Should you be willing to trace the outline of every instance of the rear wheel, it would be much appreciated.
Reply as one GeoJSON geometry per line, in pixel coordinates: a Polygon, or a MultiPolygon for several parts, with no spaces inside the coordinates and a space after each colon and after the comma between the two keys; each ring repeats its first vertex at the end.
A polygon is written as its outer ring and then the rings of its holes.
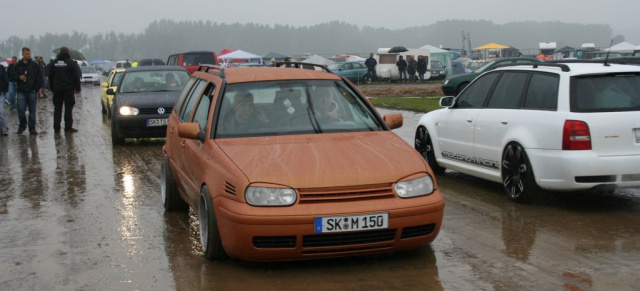
{"type": "Polygon", "coordinates": [[[163,160],[162,168],[161,173],[161,187],[163,204],[166,211],[184,211],[188,210],[188,206],[179,194],[177,187],[171,168],[167,155],[165,153],[163,160]]]}
{"type": "Polygon", "coordinates": [[[435,174],[440,174],[444,173],[445,169],[437,164],[436,160],[433,146],[432,141],[425,127],[419,126],[416,132],[415,137],[414,147],[426,161],[434,173],[435,174]]]}
{"type": "Polygon", "coordinates": [[[533,170],[523,147],[516,143],[510,143],[505,149],[503,154],[501,172],[504,188],[510,200],[521,203],[531,201],[535,195],[540,189],[535,181],[533,170]]]}
{"type": "Polygon", "coordinates": [[[456,91],[456,95],[459,95],[469,84],[470,83],[467,82],[463,83],[457,86],[456,91]]]}
{"type": "Polygon", "coordinates": [[[212,200],[207,186],[204,186],[201,191],[201,195],[198,214],[199,221],[200,239],[201,241],[203,254],[206,259],[213,260],[217,260],[222,259],[226,256],[221,241],[220,234],[215,215],[215,212],[212,200]]]}
{"type": "Polygon", "coordinates": [[[366,84],[370,84],[372,81],[372,79],[370,75],[369,74],[365,74],[363,77],[363,82],[366,84]]]}
{"type": "MultiPolygon", "coordinates": [[[[111,110],[107,109],[106,112],[107,110],[107,117],[109,118],[113,117],[112,116],[111,110]]],[[[112,106],[111,107],[107,98],[107,108],[111,108],[112,106]]]]}

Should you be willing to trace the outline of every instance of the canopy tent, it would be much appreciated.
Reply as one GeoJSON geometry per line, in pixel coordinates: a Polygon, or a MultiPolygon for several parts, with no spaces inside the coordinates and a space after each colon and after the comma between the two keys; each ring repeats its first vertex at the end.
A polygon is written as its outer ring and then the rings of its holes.
{"type": "Polygon", "coordinates": [[[359,61],[364,62],[366,59],[356,55],[342,54],[337,54],[339,55],[335,55],[329,59],[336,62],[342,62],[355,61],[359,61]]]}
{"type": "Polygon", "coordinates": [[[271,61],[272,59],[276,61],[276,62],[280,62],[285,61],[285,60],[290,57],[287,56],[272,52],[271,52],[263,56],[262,57],[263,63],[267,64],[271,64],[271,61]]]}
{"type": "Polygon", "coordinates": [[[430,51],[431,61],[435,60],[439,62],[443,66],[448,69],[446,71],[447,77],[453,76],[453,68],[451,63],[452,59],[451,52],[439,48],[428,44],[419,48],[422,49],[426,49],[430,51]]]}
{"type": "Polygon", "coordinates": [[[634,52],[635,49],[636,51],[637,46],[633,44],[627,42],[623,42],[613,46],[610,48],[603,50],[606,51],[617,52],[623,54],[630,54],[634,52]]]}
{"type": "Polygon", "coordinates": [[[316,54],[314,54],[308,58],[302,61],[302,62],[315,64],[324,65],[330,65],[334,63],[336,63],[335,62],[320,56],[316,54]]]}
{"type": "Polygon", "coordinates": [[[510,48],[510,46],[503,45],[495,43],[490,43],[488,44],[474,48],[476,50],[494,49],[503,49],[510,48]]]}
{"type": "Polygon", "coordinates": [[[237,50],[235,49],[225,48],[227,49],[223,49],[219,54],[218,52],[218,56],[220,56],[231,53],[237,50]]]}
{"type": "Polygon", "coordinates": [[[262,57],[257,55],[253,54],[240,50],[238,50],[222,55],[218,55],[218,60],[222,61],[226,63],[235,62],[240,62],[261,63],[262,61],[262,57]]]}
{"type": "Polygon", "coordinates": [[[566,46],[564,47],[557,50],[556,49],[556,53],[570,53],[574,51],[574,48],[569,46],[566,46]]]}

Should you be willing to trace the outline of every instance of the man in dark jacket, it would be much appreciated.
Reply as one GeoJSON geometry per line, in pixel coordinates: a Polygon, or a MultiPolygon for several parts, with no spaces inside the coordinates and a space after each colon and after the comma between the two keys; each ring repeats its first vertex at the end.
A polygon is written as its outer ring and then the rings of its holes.
{"type": "Polygon", "coordinates": [[[398,68],[400,76],[400,80],[403,82],[406,82],[406,78],[407,76],[406,72],[407,66],[407,62],[404,60],[402,55],[401,55],[396,63],[396,65],[398,68]]]}
{"type": "Polygon", "coordinates": [[[421,56],[418,57],[417,68],[418,74],[421,81],[421,82],[425,82],[424,75],[426,74],[428,66],[427,61],[427,57],[421,56]]]}
{"type": "Polygon", "coordinates": [[[409,81],[411,82],[415,82],[416,80],[417,62],[414,57],[415,56],[409,56],[409,59],[407,71],[409,76],[409,81]]]}
{"type": "Polygon", "coordinates": [[[9,85],[7,73],[3,65],[0,65],[0,134],[4,136],[8,135],[8,127],[6,119],[4,112],[5,106],[1,103],[3,103],[7,93],[9,85]]]}
{"type": "Polygon", "coordinates": [[[371,53],[369,58],[365,60],[365,65],[367,68],[367,75],[368,73],[371,77],[371,81],[373,82],[377,82],[378,80],[376,72],[377,61],[375,60],[374,55],[375,54],[371,53]]]}
{"type": "Polygon", "coordinates": [[[50,68],[49,77],[50,86],[53,93],[54,113],[54,132],[59,133],[61,128],[62,110],[64,104],[64,112],[65,132],[73,133],[78,131],[72,127],[73,121],[72,111],[75,104],[75,97],[74,92],[79,93],[81,89],[80,84],[81,73],[78,64],[70,58],[69,49],[66,47],[62,47],[56,59],[52,61],[50,68]]]}
{"type": "Polygon", "coordinates": [[[17,63],[17,57],[13,56],[11,60],[11,64],[8,66],[7,70],[7,74],[9,79],[9,83],[8,96],[6,96],[5,103],[9,103],[10,107],[13,111],[17,106],[17,101],[16,103],[17,97],[17,80],[13,79],[14,74],[11,73],[16,71],[15,70],[15,66],[17,63]]]}
{"type": "Polygon", "coordinates": [[[19,126],[17,134],[22,134],[25,130],[27,126],[26,111],[27,107],[29,110],[29,116],[28,125],[30,134],[34,135],[38,133],[36,130],[36,113],[37,99],[36,92],[38,92],[42,86],[42,79],[41,70],[37,63],[31,59],[31,52],[29,48],[23,46],[22,51],[23,58],[16,63],[14,71],[10,73],[12,79],[17,80],[17,100],[19,120],[19,126]]]}

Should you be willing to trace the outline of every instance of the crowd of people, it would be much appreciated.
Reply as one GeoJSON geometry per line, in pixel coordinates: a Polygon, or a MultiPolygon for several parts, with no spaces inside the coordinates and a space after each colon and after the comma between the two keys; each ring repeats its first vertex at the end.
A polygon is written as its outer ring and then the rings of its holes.
{"type": "Polygon", "coordinates": [[[61,129],[62,112],[64,107],[65,132],[78,132],[73,126],[72,110],[75,103],[75,94],[79,94],[81,89],[80,84],[81,73],[77,62],[71,60],[68,47],[62,47],[58,56],[47,65],[41,56],[32,57],[31,50],[27,47],[23,47],[21,51],[23,57],[19,60],[14,56],[11,63],[6,69],[0,65],[0,135],[5,136],[9,133],[8,123],[5,113],[5,105],[10,110],[17,109],[19,124],[16,134],[20,135],[28,129],[31,135],[38,134],[36,127],[37,102],[39,98],[47,98],[46,92],[47,76],[49,87],[53,93],[54,115],[54,132],[59,133],[61,129]]]}

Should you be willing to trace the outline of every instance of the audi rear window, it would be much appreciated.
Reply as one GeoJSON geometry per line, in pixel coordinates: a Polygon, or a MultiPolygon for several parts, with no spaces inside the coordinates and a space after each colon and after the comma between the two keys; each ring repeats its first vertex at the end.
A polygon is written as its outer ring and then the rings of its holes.
{"type": "Polygon", "coordinates": [[[640,73],[621,73],[617,74],[595,75],[573,77],[571,80],[571,112],[602,112],[625,111],[640,111],[640,73]]]}

